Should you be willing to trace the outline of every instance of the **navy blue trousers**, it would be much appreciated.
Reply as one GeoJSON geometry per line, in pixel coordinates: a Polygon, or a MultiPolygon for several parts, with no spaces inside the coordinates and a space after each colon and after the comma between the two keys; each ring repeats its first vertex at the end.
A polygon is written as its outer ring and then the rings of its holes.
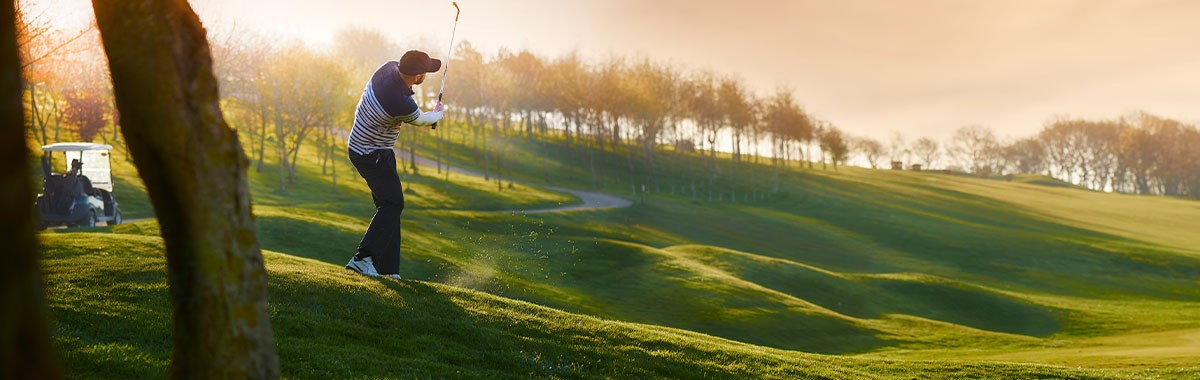
{"type": "Polygon", "coordinates": [[[398,176],[395,154],[392,149],[380,149],[364,155],[360,155],[351,150],[348,156],[360,175],[367,183],[371,191],[376,211],[357,249],[356,256],[360,258],[371,257],[377,271],[382,275],[399,273],[401,232],[400,227],[401,216],[404,206],[404,198],[403,189],[398,176]]]}

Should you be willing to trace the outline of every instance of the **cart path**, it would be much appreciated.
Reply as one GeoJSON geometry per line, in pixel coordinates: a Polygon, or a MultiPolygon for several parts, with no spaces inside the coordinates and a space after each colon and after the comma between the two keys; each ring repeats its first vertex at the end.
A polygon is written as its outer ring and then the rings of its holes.
{"type": "MultiPolygon", "coordinates": [[[[572,194],[582,200],[582,204],[560,206],[551,208],[533,209],[515,209],[495,211],[489,211],[495,213],[510,213],[514,212],[527,214],[601,210],[628,207],[632,205],[631,201],[618,197],[606,194],[546,185],[531,185],[518,181],[514,182],[529,186],[537,186],[554,191],[572,194]]],[[[451,172],[469,176],[484,177],[482,173],[449,165],[442,163],[443,168],[448,167],[451,172]]],[[[436,167],[438,162],[418,155],[416,159],[417,164],[430,167],[436,167]]],[[[126,219],[122,223],[131,223],[149,220],[154,218],[140,218],[136,219],[126,219]]],[[[406,154],[402,159],[408,160],[407,152],[394,148],[395,153],[399,159],[401,154],[406,154]]]]}
{"type": "MultiPolygon", "coordinates": [[[[517,209],[498,211],[504,213],[515,212],[528,214],[562,212],[599,210],[628,207],[634,204],[629,200],[606,194],[545,185],[534,185],[518,181],[513,182],[529,186],[536,186],[559,192],[569,193],[581,199],[584,203],[580,204],[538,209],[517,209]]],[[[485,177],[482,173],[453,166],[443,163],[442,166],[455,173],[478,177],[485,177]]],[[[423,166],[434,167],[438,165],[436,161],[417,154],[415,159],[416,163],[423,166]]],[[[408,153],[398,148],[394,148],[395,155],[404,160],[408,160],[408,153]]]]}

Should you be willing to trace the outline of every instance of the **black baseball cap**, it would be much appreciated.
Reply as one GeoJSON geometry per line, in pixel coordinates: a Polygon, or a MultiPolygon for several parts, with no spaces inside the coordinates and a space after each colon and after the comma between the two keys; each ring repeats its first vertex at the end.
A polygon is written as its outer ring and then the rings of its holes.
{"type": "Polygon", "coordinates": [[[398,69],[401,73],[412,76],[428,73],[437,72],[441,66],[441,60],[430,58],[427,53],[417,50],[410,50],[405,53],[399,61],[398,65],[398,69]]]}

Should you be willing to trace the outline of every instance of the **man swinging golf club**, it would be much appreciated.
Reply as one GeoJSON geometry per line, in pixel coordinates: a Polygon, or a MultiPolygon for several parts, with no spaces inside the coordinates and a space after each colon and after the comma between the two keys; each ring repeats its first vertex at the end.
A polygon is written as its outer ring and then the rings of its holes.
{"type": "Polygon", "coordinates": [[[420,126],[432,126],[442,118],[444,106],[439,102],[432,112],[422,112],[413,98],[414,92],[411,86],[423,83],[427,73],[438,72],[442,61],[430,58],[425,52],[412,50],[405,53],[399,61],[386,62],[376,70],[366,85],[356,109],[353,126],[348,139],[349,158],[371,191],[376,211],[353,257],[346,268],[368,276],[381,276],[399,279],[400,241],[400,226],[401,214],[404,207],[403,190],[398,176],[393,146],[397,142],[400,126],[404,123],[420,126]]]}

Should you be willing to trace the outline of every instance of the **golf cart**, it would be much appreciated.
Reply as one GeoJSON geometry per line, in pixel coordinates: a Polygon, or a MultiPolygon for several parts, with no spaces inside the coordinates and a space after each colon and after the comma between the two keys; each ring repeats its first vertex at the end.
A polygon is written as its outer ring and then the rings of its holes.
{"type": "Polygon", "coordinates": [[[61,225],[69,227],[80,226],[94,227],[98,222],[103,221],[110,225],[120,224],[122,219],[118,204],[112,193],[113,189],[109,152],[112,145],[88,143],[56,143],[42,147],[43,155],[41,160],[43,176],[43,191],[38,197],[36,205],[42,228],[61,225]],[[65,165],[61,174],[52,172],[52,159],[55,152],[63,152],[65,165]]]}

